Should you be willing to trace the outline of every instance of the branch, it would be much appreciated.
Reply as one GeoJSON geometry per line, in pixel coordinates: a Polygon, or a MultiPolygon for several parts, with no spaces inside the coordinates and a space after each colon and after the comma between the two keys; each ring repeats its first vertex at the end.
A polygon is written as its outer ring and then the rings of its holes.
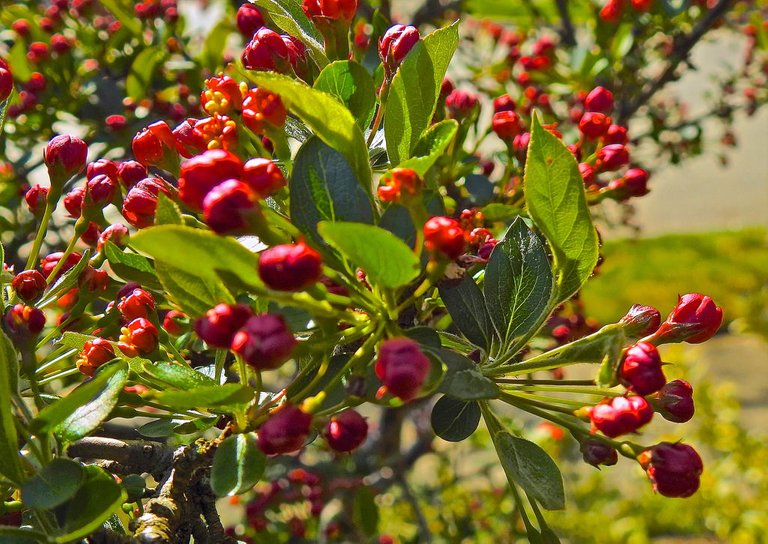
{"type": "Polygon", "coordinates": [[[648,84],[645,89],[632,102],[622,104],[619,112],[618,123],[625,126],[629,119],[659,91],[668,83],[676,78],[675,73],[681,62],[686,62],[691,51],[698,42],[734,4],[734,0],[720,0],[716,6],[709,10],[707,14],[697,23],[691,33],[681,39],[674,50],[665,69],[659,77],[648,84]]]}
{"type": "Polygon", "coordinates": [[[161,479],[171,465],[173,458],[173,449],[158,442],[145,441],[121,440],[99,437],[88,437],[69,445],[67,452],[70,457],[78,457],[91,460],[106,460],[113,471],[120,473],[150,473],[157,479],[161,479]]]}
{"type": "Polygon", "coordinates": [[[561,37],[564,44],[568,46],[574,46],[577,44],[573,25],[568,8],[568,0],[556,0],[557,7],[562,25],[561,37]]]}

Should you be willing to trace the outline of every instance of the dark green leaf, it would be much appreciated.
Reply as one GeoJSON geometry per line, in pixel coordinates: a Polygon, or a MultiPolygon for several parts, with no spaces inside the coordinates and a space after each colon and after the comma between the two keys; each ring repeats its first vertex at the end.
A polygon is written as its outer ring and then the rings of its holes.
{"type": "Polygon", "coordinates": [[[483,293],[470,276],[465,276],[459,282],[443,281],[438,285],[439,293],[455,324],[468,340],[488,352],[494,340],[494,331],[487,311],[483,293]]]}
{"type": "Polygon", "coordinates": [[[505,431],[500,431],[492,437],[503,468],[511,485],[518,485],[526,492],[533,497],[545,508],[549,510],[563,509],[565,505],[565,497],[562,476],[557,466],[550,456],[540,447],[531,441],[516,437],[505,431]]]}
{"type": "Polygon", "coordinates": [[[123,487],[117,483],[111,475],[99,467],[93,466],[85,466],[86,479],[75,496],[68,502],[61,534],[56,537],[55,541],[62,544],[74,541],[90,534],[103,524],[127,499],[127,494],[123,487]]]}
{"type": "Polygon", "coordinates": [[[444,440],[451,442],[460,442],[472,435],[477,428],[481,417],[481,413],[478,403],[473,401],[468,402],[443,395],[434,405],[431,415],[431,424],[435,434],[444,440]]]}
{"type": "Polygon", "coordinates": [[[352,264],[362,268],[371,282],[385,288],[394,289],[408,284],[420,274],[419,261],[413,252],[406,244],[391,233],[375,226],[358,223],[331,222],[323,221],[318,226],[319,231],[329,244],[349,259],[352,264]]]}
{"type": "Polygon", "coordinates": [[[179,389],[191,389],[201,386],[212,386],[216,384],[214,380],[186,365],[163,361],[159,361],[154,363],[148,362],[143,365],[143,372],[155,379],[179,389]]]}
{"type": "Polygon", "coordinates": [[[181,211],[178,205],[171,199],[161,192],[158,195],[158,201],[155,216],[155,225],[170,224],[181,225],[184,223],[181,211]]]}
{"type": "Polygon", "coordinates": [[[55,458],[31,479],[24,483],[21,489],[22,502],[28,507],[41,510],[49,510],[62,504],[75,495],[83,482],[85,475],[82,464],[66,458],[55,458]]]}
{"type": "Polygon", "coordinates": [[[458,129],[458,124],[455,120],[449,119],[440,122],[430,127],[423,135],[418,142],[415,149],[413,157],[401,163],[399,166],[403,168],[410,168],[418,172],[421,176],[425,176],[426,174],[439,158],[443,156],[454,138],[458,129]]]}
{"type": "Polygon", "coordinates": [[[378,531],[379,519],[379,513],[378,508],[375,502],[375,495],[368,487],[360,486],[355,493],[353,505],[353,519],[357,527],[359,527],[366,536],[371,537],[375,535],[378,531]]]}
{"type": "Polygon", "coordinates": [[[436,330],[430,327],[424,326],[420,326],[407,329],[404,332],[406,336],[416,341],[427,349],[438,350],[441,346],[441,342],[440,337],[436,330]]]}
{"type": "Polygon", "coordinates": [[[391,83],[384,115],[384,127],[389,157],[392,165],[397,165],[411,157],[418,141],[431,122],[435,110],[443,80],[450,61],[458,45],[458,25],[454,24],[448,27],[439,29],[427,36],[413,47],[400,66],[391,83]]]}
{"type": "Polygon", "coordinates": [[[538,115],[534,114],[525,170],[524,188],[527,206],[534,223],[544,234],[552,249],[558,292],[557,302],[568,299],[581,288],[593,271],[598,259],[598,239],[586,201],[584,186],[575,158],[562,141],[542,127],[538,115]]]}
{"type": "Polygon", "coordinates": [[[513,222],[500,242],[496,245],[486,266],[484,291],[487,308],[505,349],[519,349],[536,332],[548,315],[554,285],[550,266],[544,245],[537,235],[528,228],[522,219],[518,218],[513,222]]]}
{"type": "Polygon", "coordinates": [[[230,383],[221,385],[216,384],[205,386],[200,386],[181,391],[163,391],[155,392],[152,396],[154,400],[169,407],[180,410],[213,408],[247,404],[253,397],[253,390],[239,384],[230,383]]]}
{"type": "Polygon", "coordinates": [[[324,143],[319,138],[313,137],[302,146],[296,157],[290,181],[290,212],[293,223],[320,247],[324,246],[324,241],[317,231],[317,224],[321,221],[347,221],[363,223],[373,223],[374,214],[368,194],[364,191],[344,156],[324,143]]]}
{"type": "Polygon", "coordinates": [[[126,80],[126,92],[127,96],[138,102],[145,97],[151,84],[152,78],[157,72],[157,67],[164,59],[167,53],[165,47],[156,46],[144,49],[137,55],[132,64],[126,80]]]}
{"type": "Polygon", "coordinates": [[[483,375],[477,365],[470,359],[454,351],[447,349],[441,349],[435,353],[446,366],[446,372],[438,390],[450,396],[464,401],[499,398],[499,389],[495,382],[483,375]]]}
{"type": "Polygon", "coordinates": [[[18,365],[17,356],[12,344],[4,332],[0,329],[0,400],[0,451],[0,473],[11,482],[18,484],[23,480],[23,472],[19,456],[19,448],[17,432],[14,421],[15,417],[12,407],[11,398],[16,392],[16,386],[18,378],[18,365]]]}
{"type": "Polygon", "coordinates": [[[366,194],[371,195],[372,175],[368,157],[368,149],[363,133],[349,110],[332,95],[310,87],[303,83],[280,74],[263,72],[251,77],[257,85],[280,96],[288,109],[304,121],[323,142],[340,152],[346,158],[356,175],[358,181],[366,194]]]}
{"type": "Polygon", "coordinates": [[[26,528],[22,528],[6,526],[0,526],[0,544],[25,544],[44,543],[48,542],[47,536],[43,533],[26,528]]]}
{"type": "Polygon", "coordinates": [[[494,185],[487,176],[476,174],[470,174],[465,177],[464,185],[470,196],[471,202],[474,206],[482,206],[489,203],[492,199],[494,195],[494,185]]]}
{"type": "Polygon", "coordinates": [[[309,49],[311,54],[318,66],[322,67],[326,65],[328,60],[324,53],[323,38],[315,26],[307,17],[303,11],[301,2],[294,0],[253,0],[254,4],[265,9],[276,25],[288,34],[301,40],[309,49]]]}
{"type": "Polygon", "coordinates": [[[365,129],[371,122],[376,101],[376,93],[373,79],[366,69],[358,63],[353,61],[335,61],[324,68],[314,83],[314,88],[328,93],[338,98],[352,113],[361,129],[365,129]]]}
{"type": "Polygon", "coordinates": [[[246,492],[252,488],[263,476],[266,464],[266,457],[258,447],[255,433],[244,433],[229,437],[220,444],[215,454],[211,471],[211,488],[217,496],[239,495],[246,492]]]}

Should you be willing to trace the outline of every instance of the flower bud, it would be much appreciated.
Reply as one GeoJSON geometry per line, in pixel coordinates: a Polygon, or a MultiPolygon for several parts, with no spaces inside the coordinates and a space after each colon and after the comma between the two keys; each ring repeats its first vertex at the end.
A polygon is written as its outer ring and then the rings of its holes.
{"type": "Polygon", "coordinates": [[[275,94],[265,90],[256,88],[247,92],[243,101],[242,110],[242,116],[244,124],[255,134],[263,134],[269,129],[278,129],[283,127],[287,118],[287,111],[280,98],[275,94]]]}
{"type": "Polygon", "coordinates": [[[303,0],[303,9],[305,14],[312,19],[322,19],[334,21],[340,21],[348,25],[352,20],[357,12],[358,0],[303,0]]]}
{"type": "Polygon", "coordinates": [[[189,329],[186,319],[187,318],[186,314],[176,310],[171,310],[164,316],[163,323],[163,329],[169,334],[173,336],[179,336],[189,329]]]}
{"type": "Polygon", "coordinates": [[[226,234],[247,232],[252,220],[261,216],[260,209],[257,204],[257,195],[244,183],[237,180],[231,179],[223,182],[214,187],[206,196],[203,203],[204,217],[205,221],[213,231],[219,234],[226,234]]]}
{"type": "Polygon", "coordinates": [[[302,241],[295,244],[285,244],[272,247],[260,252],[258,270],[260,277],[269,288],[280,291],[300,291],[312,285],[319,280],[322,270],[322,260],[319,253],[302,241]]]}
{"type": "Polygon", "coordinates": [[[492,125],[493,130],[500,139],[506,142],[512,142],[516,136],[520,134],[522,129],[520,119],[517,113],[513,111],[507,110],[493,114],[492,125]]]}
{"type": "Polygon", "coordinates": [[[171,197],[171,188],[162,180],[155,178],[147,178],[137,183],[134,187],[129,190],[124,200],[122,208],[122,214],[131,225],[138,229],[144,228],[153,224],[157,205],[158,194],[161,192],[171,197]]]}
{"type": "Polygon", "coordinates": [[[270,415],[269,419],[258,429],[258,445],[262,452],[268,455],[282,454],[296,451],[302,448],[310,430],[312,419],[311,415],[304,412],[299,408],[290,404],[286,404],[270,415]]]}
{"type": "Polygon", "coordinates": [[[614,104],[614,100],[613,93],[607,89],[601,86],[597,86],[586,96],[585,103],[585,107],[588,112],[597,112],[605,114],[609,114],[613,110],[614,104]]]}
{"type": "Polygon", "coordinates": [[[677,305],[664,322],[649,340],[656,344],[685,341],[692,344],[701,343],[711,338],[718,330],[722,323],[722,311],[710,297],[695,293],[680,296],[677,305]]]}
{"type": "Polygon", "coordinates": [[[379,393],[389,392],[403,401],[408,402],[417,396],[430,370],[430,361],[424,354],[416,341],[403,337],[387,339],[379,347],[379,353],[375,365],[375,373],[384,386],[379,393]]]}
{"type": "Polygon", "coordinates": [[[607,436],[612,438],[633,432],[651,421],[654,411],[648,402],[641,396],[632,396],[628,397],[616,397],[605,400],[599,404],[586,410],[594,429],[600,431],[607,436]]]}
{"type": "Polygon", "coordinates": [[[44,328],[46,319],[44,314],[40,309],[22,304],[16,304],[8,309],[4,319],[7,330],[14,337],[26,339],[37,336],[44,328]]]}
{"type": "Polygon", "coordinates": [[[616,144],[627,145],[629,140],[626,128],[620,125],[612,124],[603,136],[603,145],[616,144]]]}
{"type": "MultiPolygon", "coordinates": [[[[40,267],[43,275],[47,278],[53,271],[63,255],[63,252],[54,252],[44,257],[41,261],[40,267]]],[[[76,265],[80,260],[82,256],[79,252],[73,252],[68,255],[64,264],[57,274],[57,278],[59,277],[76,265]]]]}
{"type": "Polygon", "coordinates": [[[90,180],[99,175],[105,175],[114,180],[118,180],[118,166],[112,161],[105,159],[99,159],[99,160],[92,162],[87,166],[86,175],[87,180],[90,180]]]}
{"type": "Polygon", "coordinates": [[[202,210],[205,197],[218,184],[228,179],[240,179],[243,172],[243,164],[237,156],[227,151],[219,149],[206,151],[184,163],[181,168],[179,183],[179,198],[192,209],[202,210]]]}
{"type": "Polygon", "coordinates": [[[654,491],[668,497],[689,497],[698,490],[700,483],[700,476],[703,471],[703,463],[698,453],[689,444],[662,442],[642,452],[638,457],[638,461],[646,472],[652,483],[654,491]]]}
{"type": "Polygon", "coordinates": [[[653,307],[636,304],[631,307],[627,313],[619,322],[625,332],[628,336],[641,338],[655,332],[659,327],[661,320],[660,312],[653,307]]]}
{"type": "Polygon", "coordinates": [[[117,223],[119,224],[112,224],[103,230],[99,237],[97,248],[99,252],[103,252],[106,242],[109,241],[116,245],[119,248],[125,248],[130,237],[128,229],[125,225],[117,223]]]}
{"type": "Polygon", "coordinates": [[[394,25],[388,29],[379,42],[379,55],[384,65],[385,72],[387,79],[391,79],[394,75],[398,67],[410,51],[420,39],[419,31],[414,26],[394,25]]]}
{"type": "Polygon", "coordinates": [[[87,144],[82,140],[72,135],[58,135],[51,139],[47,145],[44,152],[44,159],[47,166],[52,187],[60,188],[62,184],[75,175],[82,171],[85,166],[87,156],[88,148],[87,144]]]}
{"type": "Polygon", "coordinates": [[[14,86],[13,77],[11,71],[5,66],[0,65],[0,103],[3,103],[10,95],[12,91],[14,86]]]}
{"type": "Polygon", "coordinates": [[[645,12],[649,11],[653,2],[652,0],[631,0],[631,5],[634,10],[641,12],[645,12]]]}
{"type": "Polygon", "coordinates": [[[140,288],[136,288],[129,294],[122,297],[118,303],[117,307],[125,322],[129,322],[141,317],[148,318],[155,312],[155,303],[154,299],[150,293],[140,288]]]}
{"type": "Polygon", "coordinates": [[[79,218],[82,213],[82,207],[86,189],[80,186],[74,188],[64,196],[63,201],[64,206],[71,218],[79,218]]]}
{"type": "Polygon", "coordinates": [[[12,281],[12,286],[16,294],[25,302],[31,302],[38,299],[43,293],[47,284],[44,276],[38,270],[25,270],[16,275],[12,281]]]}
{"type": "Polygon", "coordinates": [[[378,188],[378,196],[384,202],[395,202],[404,203],[412,197],[420,193],[423,182],[421,178],[415,170],[408,168],[395,168],[390,171],[381,178],[381,184],[378,188]]]}
{"type": "Polygon", "coordinates": [[[249,70],[270,71],[274,71],[282,73],[291,73],[290,56],[289,51],[282,37],[271,29],[263,27],[256,32],[246,47],[242,54],[242,61],[245,68],[249,70]]]}
{"type": "Polygon", "coordinates": [[[117,183],[115,179],[111,178],[106,175],[100,174],[88,180],[86,184],[86,188],[83,200],[83,208],[86,213],[86,217],[92,217],[91,214],[97,212],[112,202],[114,196],[117,188],[117,183]]]}
{"type": "Polygon", "coordinates": [[[99,367],[115,358],[115,352],[113,347],[107,340],[100,338],[95,338],[92,340],[88,340],[85,344],[76,363],[78,370],[85,375],[92,377],[99,367]]]}
{"type": "Polygon", "coordinates": [[[122,327],[119,339],[118,347],[127,355],[133,357],[140,355],[145,355],[154,351],[158,345],[158,332],[155,326],[147,319],[141,317],[131,321],[126,327],[122,327]]]}
{"type": "Polygon", "coordinates": [[[248,39],[251,39],[256,32],[264,26],[264,21],[260,12],[256,6],[250,3],[246,3],[241,5],[236,14],[236,24],[238,29],[243,36],[248,39]]]}
{"type": "Polygon", "coordinates": [[[124,115],[115,114],[105,117],[105,125],[109,131],[116,132],[124,130],[127,126],[127,121],[124,115]]]}
{"type": "Polygon", "coordinates": [[[106,270],[96,269],[90,266],[86,266],[86,268],[78,279],[79,285],[82,289],[89,293],[104,293],[109,287],[110,278],[106,270]]]}
{"type": "Polygon", "coordinates": [[[618,200],[624,200],[630,197],[637,197],[646,195],[650,191],[647,187],[648,176],[648,172],[639,168],[631,168],[620,178],[612,181],[608,184],[607,189],[613,192],[618,200]]]}
{"type": "Polygon", "coordinates": [[[608,0],[599,13],[600,19],[608,23],[616,23],[621,20],[624,4],[624,0],[608,0]]]}
{"type": "Polygon", "coordinates": [[[243,304],[234,305],[220,304],[206,312],[205,316],[196,320],[194,326],[195,331],[201,339],[211,346],[229,349],[237,332],[253,315],[251,308],[243,304]]]}
{"type": "Polygon", "coordinates": [[[49,192],[49,189],[40,185],[35,185],[26,192],[24,197],[27,205],[31,213],[37,217],[39,217],[43,215],[46,205],[47,196],[49,192]]]}
{"type": "Polygon", "coordinates": [[[148,173],[146,167],[137,161],[128,160],[120,163],[118,170],[118,174],[119,178],[125,187],[129,189],[133,187],[137,183],[147,177],[148,173]]]}
{"type": "Polygon", "coordinates": [[[289,359],[297,343],[295,338],[288,328],[282,316],[271,314],[262,314],[250,318],[234,336],[231,348],[234,352],[242,356],[246,363],[258,370],[272,370],[278,368],[289,359]]]}
{"type": "Polygon", "coordinates": [[[449,94],[446,99],[446,107],[449,113],[450,118],[459,120],[460,121],[470,116],[476,108],[478,104],[478,97],[472,93],[458,89],[456,89],[449,94]]]}
{"type": "Polygon", "coordinates": [[[616,144],[611,144],[605,146],[598,150],[597,155],[597,170],[608,171],[616,170],[629,163],[629,154],[627,149],[624,145],[616,144]]]}
{"type": "Polygon", "coordinates": [[[518,160],[524,163],[526,159],[527,152],[531,137],[530,132],[522,132],[514,137],[512,146],[516,156],[518,160]]]}
{"type": "Polygon", "coordinates": [[[607,131],[611,124],[611,118],[601,113],[589,111],[583,114],[579,122],[578,128],[584,135],[588,139],[594,140],[604,135],[607,131]]]}
{"type": "Polygon", "coordinates": [[[580,448],[584,461],[593,466],[598,467],[601,465],[612,466],[618,463],[618,454],[616,450],[610,446],[596,439],[586,439],[581,443],[580,448]]]}
{"type": "Polygon", "coordinates": [[[505,94],[494,99],[493,103],[494,109],[494,113],[498,113],[504,111],[516,111],[516,104],[513,98],[509,95],[505,94]]]}
{"type": "Polygon", "coordinates": [[[660,390],[667,382],[663,372],[661,357],[654,345],[646,342],[639,342],[626,350],[620,369],[620,376],[623,383],[628,387],[640,395],[648,395],[660,390]]]}
{"type": "Polygon", "coordinates": [[[325,429],[324,434],[326,440],[331,449],[338,452],[349,452],[357,448],[365,441],[368,431],[368,425],[365,419],[357,412],[351,408],[331,417],[331,418],[325,429]]]}
{"type": "Polygon", "coordinates": [[[245,163],[241,180],[250,187],[258,197],[263,199],[274,194],[287,185],[286,181],[281,170],[274,162],[268,159],[260,158],[254,158],[245,163]]]}
{"type": "Polygon", "coordinates": [[[675,380],[666,384],[659,392],[657,396],[658,402],[658,410],[664,419],[677,423],[683,423],[689,421],[693,417],[695,410],[692,385],[684,380],[675,380]]]}
{"type": "Polygon", "coordinates": [[[452,260],[456,259],[463,254],[466,246],[466,235],[460,224],[454,219],[442,216],[437,216],[429,219],[423,227],[425,247],[432,253],[439,253],[452,260]]]}
{"type": "Polygon", "coordinates": [[[149,125],[134,136],[131,144],[133,153],[137,161],[145,166],[157,166],[168,171],[175,171],[179,159],[176,141],[170,127],[163,121],[158,121],[149,125]]]}

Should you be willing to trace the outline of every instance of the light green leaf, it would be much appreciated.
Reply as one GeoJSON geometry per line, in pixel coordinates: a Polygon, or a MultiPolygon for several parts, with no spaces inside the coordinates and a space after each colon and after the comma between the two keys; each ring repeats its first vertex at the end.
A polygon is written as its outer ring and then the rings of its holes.
{"type": "Polygon", "coordinates": [[[458,129],[458,123],[452,119],[448,119],[440,122],[432,126],[426,131],[418,142],[415,149],[413,157],[401,163],[398,167],[405,168],[410,168],[416,171],[423,177],[436,162],[439,158],[443,156],[454,138],[458,129]]]}
{"type": "Polygon", "coordinates": [[[253,390],[240,384],[229,383],[221,385],[217,384],[205,385],[179,391],[160,391],[152,393],[152,398],[162,404],[178,410],[216,408],[247,404],[253,397],[253,390]]]}
{"type": "Polygon", "coordinates": [[[19,446],[11,400],[12,395],[16,393],[16,386],[18,378],[18,365],[17,356],[12,344],[4,332],[0,329],[0,399],[4,399],[0,403],[0,460],[0,474],[13,483],[20,484],[24,477],[21,462],[19,456],[19,446]]]}
{"type": "Polygon", "coordinates": [[[184,223],[181,211],[178,205],[166,195],[161,192],[158,195],[158,201],[155,216],[155,224],[158,225],[168,224],[183,225],[184,223]]]}
{"type": "Polygon", "coordinates": [[[173,387],[186,390],[201,386],[208,386],[217,385],[214,380],[186,365],[162,361],[154,363],[148,361],[142,365],[143,371],[148,375],[173,387]]]}
{"type": "Polygon", "coordinates": [[[135,253],[124,251],[119,248],[111,241],[107,241],[104,247],[104,253],[112,271],[124,280],[135,281],[148,288],[159,289],[161,286],[154,268],[150,260],[143,256],[135,253]]]}
{"type": "Polygon", "coordinates": [[[157,276],[167,295],[184,313],[193,318],[201,316],[218,303],[234,303],[234,299],[227,289],[221,279],[208,277],[202,278],[184,269],[175,267],[159,262],[156,266],[157,276]]]}
{"type": "Polygon", "coordinates": [[[156,72],[158,66],[165,58],[167,51],[165,47],[154,46],[146,48],[137,55],[132,64],[126,80],[126,95],[136,101],[142,100],[147,94],[147,92],[151,85],[152,79],[156,72]]]}
{"type": "Polygon", "coordinates": [[[263,476],[266,465],[266,456],[259,450],[255,433],[244,433],[229,437],[220,444],[215,453],[211,470],[211,488],[217,496],[228,496],[241,494],[250,490],[263,476]]]}
{"type": "Polygon", "coordinates": [[[325,92],[337,97],[352,113],[361,129],[365,129],[371,122],[376,101],[375,85],[373,79],[366,69],[358,63],[353,61],[335,61],[324,68],[314,83],[314,88],[325,92]]]}

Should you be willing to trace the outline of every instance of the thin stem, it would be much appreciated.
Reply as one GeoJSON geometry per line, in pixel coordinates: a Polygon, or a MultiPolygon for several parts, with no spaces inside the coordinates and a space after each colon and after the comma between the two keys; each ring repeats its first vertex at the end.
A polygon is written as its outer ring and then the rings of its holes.
{"type": "Polygon", "coordinates": [[[37,261],[47,229],[49,223],[55,208],[55,203],[49,192],[49,194],[46,200],[46,205],[42,219],[38,229],[34,243],[27,260],[25,269],[32,269],[37,261]]]}

